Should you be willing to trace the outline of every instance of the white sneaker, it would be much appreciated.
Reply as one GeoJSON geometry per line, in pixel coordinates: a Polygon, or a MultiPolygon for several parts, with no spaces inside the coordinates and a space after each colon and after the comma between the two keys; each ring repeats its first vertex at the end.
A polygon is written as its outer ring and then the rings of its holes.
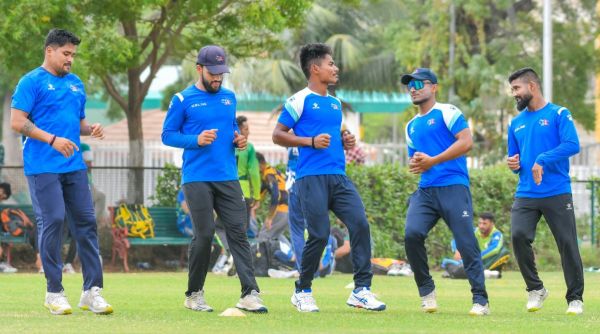
{"type": "Polygon", "coordinates": [[[574,300],[570,302],[569,303],[566,312],[567,315],[578,315],[583,313],[583,302],[580,300],[574,300]]]}
{"type": "Polygon", "coordinates": [[[476,303],[474,303],[471,310],[469,311],[469,315],[476,316],[483,316],[488,315],[492,312],[490,312],[489,303],[485,304],[487,305],[483,305],[476,303]]]}
{"type": "Polygon", "coordinates": [[[297,275],[299,275],[298,271],[296,270],[287,271],[270,268],[267,272],[269,277],[274,278],[279,278],[283,279],[297,277],[297,275]]]}
{"type": "Polygon", "coordinates": [[[382,311],[386,309],[386,304],[378,300],[368,287],[364,287],[357,292],[352,291],[346,303],[350,306],[375,311],[382,311]]]}
{"type": "Polygon", "coordinates": [[[527,308],[528,312],[535,312],[539,310],[543,307],[543,303],[546,298],[547,298],[549,293],[547,289],[543,288],[542,289],[529,291],[528,293],[528,297],[527,308]]]}
{"type": "Polygon", "coordinates": [[[196,311],[208,312],[212,312],[213,310],[206,302],[204,298],[204,292],[205,291],[201,290],[196,292],[192,292],[190,296],[186,296],[186,298],[184,302],[184,306],[189,309],[196,311]]]}
{"type": "Polygon", "coordinates": [[[46,294],[44,306],[50,310],[51,314],[58,315],[66,315],[72,313],[72,309],[63,291],[57,293],[47,292],[46,294]]]}
{"type": "Polygon", "coordinates": [[[10,263],[5,262],[1,262],[0,265],[0,272],[5,273],[16,273],[18,270],[14,267],[9,264],[10,263]]]}
{"type": "Polygon", "coordinates": [[[496,278],[500,278],[500,272],[495,270],[486,270],[488,269],[484,270],[484,277],[487,279],[496,278]]]}
{"type": "Polygon", "coordinates": [[[433,313],[437,312],[437,304],[436,299],[435,290],[429,294],[421,297],[422,304],[421,305],[423,311],[427,313],[433,313]]]}
{"type": "Polygon", "coordinates": [[[309,291],[304,291],[296,292],[292,295],[291,300],[292,304],[296,307],[298,311],[303,312],[319,312],[319,309],[313,296],[312,291],[308,290],[309,291]]]}
{"type": "Polygon", "coordinates": [[[260,313],[267,313],[268,309],[264,305],[259,293],[255,290],[252,290],[251,293],[241,298],[240,299],[236,306],[239,309],[251,312],[260,313]]]}
{"type": "Polygon", "coordinates": [[[109,314],[113,313],[113,309],[111,305],[107,303],[100,293],[101,293],[102,289],[98,287],[93,287],[90,289],[82,292],[78,306],[83,310],[87,310],[91,311],[96,314],[109,314]]]}
{"type": "Polygon", "coordinates": [[[63,270],[62,268],[63,273],[70,274],[76,274],[76,272],[71,263],[66,263],[65,265],[64,263],[63,270]]]}

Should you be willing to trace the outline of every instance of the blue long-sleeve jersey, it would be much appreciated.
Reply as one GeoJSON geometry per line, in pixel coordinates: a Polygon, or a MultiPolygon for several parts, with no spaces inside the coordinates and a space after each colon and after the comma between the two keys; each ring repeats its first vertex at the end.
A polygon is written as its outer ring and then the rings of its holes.
{"type": "Polygon", "coordinates": [[[563,107],[548,102],[542,109],[532,112],[525,109],[511,121],[508,131],[508,157],[518,154],[520,158],[519,181],[515,197],[520,198],[543,198],[572,192],[569,175],[569,157],[578,153],[580,149],[578,136],[569,110],[563,107]],[[532,169],[535,162],[544,168],[541,185],[536,185],[533,178],[532,169]]]}
{"type": "Polygon", "coordinates": [[[216,93],[210,93],[203,91],[192,85],[173,97],[163,125],[162,141],[165,145],[183,148],[182,184],[201,181],[229,181],[238,180],[237,166],[235,157],[234,132],[239,131],[236,121],[236,99],[233,92],[224,88],[216,93]],[[211,145],[199,146],[197,141],[198,136],[203,130],[217,129],[217,138],[211,145]]]}

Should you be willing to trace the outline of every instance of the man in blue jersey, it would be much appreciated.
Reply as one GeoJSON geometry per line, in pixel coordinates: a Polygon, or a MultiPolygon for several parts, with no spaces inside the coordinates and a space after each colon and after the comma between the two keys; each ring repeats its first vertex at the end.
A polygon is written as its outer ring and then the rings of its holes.
{"type": "Polygon", "coordinates": [[[520,176],[511,213],[511,226],[513,247],[520,270],[527,286],[528,296],[527,311],[534,312],[541,309],[548,293],[538,275],[532,248],[537,224],[543,215],[556,241],[561,258],[564,275],[567,286],[566,300],[568,304],[567,313],[574,315],[583,313],[583,296],[584,286],[583,267],[577,243],[576,225],[569,174],[569,158],[579,152],[579,141],[570,111],[564,107],[546,101],[542,94],[539,77],[532,68],[523,68],[511,74],[508,80],[520,113],[511,121],[508,130],[508,167],[520,176]]]}
{"type": "Polygon", "coordinates": [[[44,305],[53,315],[72,314],[72,309],[66,297],[62,284],[62,261],[61,256],[63,228],[66,212],[70,214],[69,227],[72,236],[76,239],[84,280],[79,307],[100,314],[112,313],[113,309],[102,297],[103,280],[102,267],[99,251],[95,213],[84,161],[79,150],[80,135],[103,139],[103,128],[99,123],[89,125],[85,119],[85,109],[86,95],[82,81],[70,71],[80,40],[72,32],[53,28],[46,37],[43,64],[21,78],[12,97],[11,112],[11,128],[23,135],[23,149],[24,171],[28,181],[32,203],[37,220],[38,244],[47,283],[47,291],[44,305]]]}
{"type": "Polygon", "coordinates": [[[422,301],[422,311],[429,313],[437,312],[437,306],[434,282],[429,272],[425,243],[428,233],[436,224],[439,219],[443,219],[452,232],[458,249],[462,257],[473,295],[473,306],[468,314],[475,315],[486,315],[490,312],[485,284],[484,273],[479,247],[473,231],[473,218],[472,203],[465,154],[472,148],[472,137],[466,120],[461,111],[455,106],[436,102],[437,77],[429,68],[418,68],[411,74],[402,75],[401,83],[407,86],[413,103],[419,107],[419,113],[406,125],[406,137],[409,159],[409,172],[421,175],[419,187],[410,197],[405,226],[405,245],[407,257],[412,269],[422,301]]]}
{"type": "Polygon", "coordinates": [[[250,312],[267,312],[267,308],[263,305],[259,295],[259,288],[255,279],[250,248],[246,233],[248,216],[243,193],[238,178],[235,149],[246,149],[246,138],[240,134],[236,121],[236,98],[234,92],[221,87],[224,73],[229,73],[224,50],[217,46],[211,45],[204,47],[199,51],[196,68],[199,77],[198,81],[173,97],[163,125],[162,140],[165,145],[183,148],[182,186],[188,204],[193,225],[193,236],[189,250],[189,264],[188,285],[184,306],[195,311],[212,311],[211,307],[206,303],[203,290],[209,265],[212,241],[215,232],[214,209],[224,226],[229,249],[232,255],[242,287],[241,297],[236,307],[250,312]]]}
{"type": "Polygon", "coordinates": [[[339,99],[328,94],[327,87],[338,82],[338,69],[333,61],[331,48],[324,44],[318,43],[303,46],[300,52],[301,67],[308,81],[308,87],[295,94],[286,101],[273,133],[273,142],[286,147],[298,147],[299,151],[295,185],[302,215],[306,222],[309,236],[302,253],[301,274],[291,299],[299,312],[318,312],[318,308],[312,294],[312,282],[315,273],[319,268],[321,256],[328,242],[330,233],[329,210],[333,211],[348,227],[352,249],[355,288],[351,293],[347,301],[349,306],[379,311],[384,310],[386,305],[377,299],[370,289],[372,277],[371,264],[370,232],[363,203],[354,185],[345,175],[345,165],[344,148],[349,148],[355,145],[355,137],[348,133],[343,138],[341,133],[342,115],[342,107],[339,99]]]}

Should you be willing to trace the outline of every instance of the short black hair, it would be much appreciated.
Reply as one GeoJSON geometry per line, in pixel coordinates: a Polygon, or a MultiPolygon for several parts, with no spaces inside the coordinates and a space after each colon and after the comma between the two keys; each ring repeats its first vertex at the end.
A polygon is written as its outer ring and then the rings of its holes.
{"type": "Polygon", "coordinates": [[[479,218],[486,220],[490,220],[493,224],[495,221],[495,215],[493,213],[489,212],[482,212],[479,216],[479,218]]]}
{"type": "Polygon", "coordinates": [[[246,116],[240,115],[241,116],[237,116],[236,121],[236,122],[238,126],[239,127],[244,123],[248,121],[248,118],[246,116]]]}
{"type": "Polygon", "coordinates": [[[61,47],[67,44],[79,45],[81,41],[75,34],[66,30],[62,29],[55,29],[50,30],[46,38],[44,48],[46,48],[49,46],[57,47],[61,47]]]}
{"type": "Polygon", "coordinates": [[[321,60],[327,55],[332,55],[332,49],[328,45],[321,43],[314,43],[310,44],[307,44],[302,47],[300,51],[300,60],[301,68],[306,78],[309,79],[310,75],[310,68],[312,64],[320,64],[321,60]]]}
{"type": "Polygon", "coordinates": [[[537,85],[541,87],[541,82],[539,77],[535,70],[529,67],[525,67],[514,72],[509,76],[508,81],[510,83],[517,79],[521,79],[526,82],[528,83],[532,81],[536,83],[537,85]]]}
{"type": "Polygon", "coordinates": [[[7,199],[10,198],[11,194],[12,194],[11,185],[9,183],[3,182],[4,183],[0,183],[0,188],[2,188],[3,189],[5,194],[7,197],[7,199]]]}
{"type": "Polygon", "coordinates": [[[264,155],[259,152],[256,152],[256,157],[260,165],[261,164],[266,164],[266,160],[264,156],[264,155]]]}

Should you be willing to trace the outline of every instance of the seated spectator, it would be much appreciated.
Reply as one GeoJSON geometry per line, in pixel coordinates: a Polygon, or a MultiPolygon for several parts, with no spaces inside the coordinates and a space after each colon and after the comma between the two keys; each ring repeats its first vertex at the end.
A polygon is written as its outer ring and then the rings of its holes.
{"type": "MultiPolygon", "coordinates": [[[[353,147],[349,149],[345,149],[345,160],[346,164],[364,165],[366,161],[367,156],[363,149],[357,143],[353,147]]],[[[347,133],[351,133],[346,129],[342,130],[342,137],[347,133]]]]}
{"type": "Polygon", "coordinates": [[[261,178],[261,201],[265,198],[268,192],[270,195],[270,206],[266,217],[264,223],[259,232],[258,237],[259,242],[272,239],[276,239],[288,229],[288,194],[286,187],[285,176],[279,171],[269,165],[262,154],[255,153],[259,163],[259,167],[261,178]]]}
{"type": "MultiPolygon", "coordinates": [[[[0,261],[5,254],[6,256],[6,260],[0,263],[0,273],[14,273],[18,271],[16,268],[11,265],[9,257],[10,252],[11,244],[7,243],[2,243],[0,246],[0,261]]],[[[0,183],[0,202],[3,202],[10,198],[11,194],[12,194],[11,185],[7,183],[0,183]]],[[[1,232],[9,233],[9,231],[0,231],[1,232]]]]}
{"type": "Polygon", "coordinates": [[[177,196],[176,206],[177,216],[177,226],[179,231],[185,236],[193,237],[193,228],[189,208],[185,199],[183,189],[180,189],[177,196]]]}
{"type": "MultiPolygon", "coordinates": [[[[485,271],[486,278],[497,278],[501,277],[502,266],[509,260],[509,252],[504,243],[503,233],[495,228],[495,218],[493,214],[488,212],[483,212],[479,217],[478,227],[473,230],[481,250],[481,254],[485,271]]],[[[446,270],[444,277],[457,278],[467,278],[463,265],[460,253],[458,252],[454,239],[451,243],[454,254],[453,259],[445,258],[442,262],[441,267],[446,270]]]]}

